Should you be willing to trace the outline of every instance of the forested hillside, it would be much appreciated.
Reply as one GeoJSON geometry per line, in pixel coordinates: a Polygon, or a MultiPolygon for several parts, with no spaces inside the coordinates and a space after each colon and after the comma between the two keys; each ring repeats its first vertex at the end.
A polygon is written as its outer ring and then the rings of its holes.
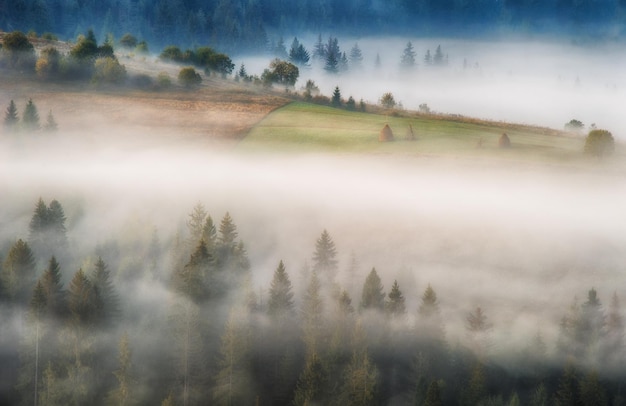
{"type": "Polygon", "coordinates": [[[352,35],[408,33],[416,35],[477,35],[503,32],[550,33],[557,34],[563,32],[580,36],[593,35],[622,35],[625,21],[626,5],[623,1],[563,0],[552,0],[537,2],[514,0],[499,1],[495,0],[464,1],[442,0],[326,0],[322,1],[312,0],[287,1],[283,0],[212,0],[208,1],[188,0],[114,0],[92,1],[60,0],[0,0],[0,28],[6,31],[18,30],[56,33],[61,39],[71,39],[92,27],[102,41],[108,32],[118,36],[128,32],[157,46],[172,44],[212,44],[227,52],[250,50],[263,50],[270,41],[278,41],[279,37],[312,32],[348,33],[352,35]]]}
{"type": "MultiPolygon", "coordinates": [[[[251,262],[234,220],[228,212],[218,222],[198,203],[187,216],[186,226],[173,236],[157,232],[115,236],[88,253],[79,250],[60,202],[39,200],[35,205],[26,236],[15,235],[13,241],[1,241],[0,318],[3,328],[0,333],[0,404],[43,404],[260,405],[409,405],[623,405],[624,320],[618,294],[603,298],[591,287],[582,300],[563,310],[556,340],[547,340],[541,332],[556,326],[537,326],[525,336],[515,337],[517,350],[503,355],[499,348],[505,346],[491,315],[499,310],[460,303],[453,318],[442,313],[441,302],[456,302],[456,298],[437,295],[441,287],[425,283],[416,297],[397,280],[385,286],[377,269],[353,257],[347,266],[339,261],[340,249],[326,229],[311,244],[303,265],[276,261],[270,282],[258,282],[259,265],[251,262]],[[463,339],[450,333],[455,318],[462,320],[463,339]]],[[[82,237],[97,240],[97,234],[82,237]]],[[[528,304],[535,298],[529,293],[528,304]]]]}

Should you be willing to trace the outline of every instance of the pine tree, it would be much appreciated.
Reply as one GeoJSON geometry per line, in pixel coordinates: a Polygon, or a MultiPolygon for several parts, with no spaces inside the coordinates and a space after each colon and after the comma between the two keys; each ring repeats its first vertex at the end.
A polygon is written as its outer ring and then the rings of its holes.
{"type": "Polygon", "coordinates": [[[624,358],[622,351],[624,344],[624,337],[625,329],[624,322],[618,297],[616,292],[614,292],[610,303],[606,320],[606,331],[603,344],[603,356],[605,361],[604,364],[610,369],[619,370],[623,364],[624,358]]]}
{"type": "Polygon", "coordinates": [[[176,292],[188,298],[196,303],[199,303],[209,298],[212,292],[216,293],[217,287],[213,284],[212,265],[213,260],[208,251],[204,240],[201,240],[185,266],[181,269],[176,270],[172,278],[172,286],[176,292]]]}
{"type": "Polygon", "coordinates": [[[316,59],[325,60],[326,58],[326,52],[324,44],[322,40],[322,37],[320,33],[316,42],[313,49],[313,57],[316,59]]]}
{"type": "Polygon", "coordinates": [[[339,62],[339,72],[345,73],[346,72],[349,70],[349,62],[347,56],[345,52],[344,51],[341,55],[339,62]]]}
{"type": "Polygon", "coordinates": [[[404,296],[400,290],[396,279],[394,283],[388,296],[389,300],[386,305],[387,310],[391,316],[395,316],[395,317],[404,315],[406,313],[405,300],[404,296]]]}
{"type": "Polygon", "coordinates": [[[311,275],[303,300],[301,309],[303,329],[303,338],[308,356],[318,353],[321,339],[324,333],[324,326],[323,303],[321,295],[321,286],[315,270],[311,275]]]}
{"type": "Polygon", "coordinates": [[[24,110],[22,118],[22,125],[24,130],[29,131],[34,131],[40,129],[39,115],[36,107],[32,100],[33,99],[29,99],[24,110]]]}
{"type": "Polygon", "coordinates": [[[247,318],[241,310],[233,309],[230,313],[221,341],[219,363],[219,371],[217,374],[216,383],[213,395],[215,402],[219,405],[227,405],[252,404],[252,397],[251,382],[249,381],[250,357],[250,330],[247,318]]]}
{"type": "Polygon", "coordinates": [[[336,86],[333,92],[331,100],[331,105],[334,107],[338,108],[342,106],[341,94],[340,90],[338,86],[336,86]]]}
{"type": "Polygon", "coordinates": [[[279,319],[289,315],[293,312],[293,307],[294,303],[293,298],[292,285],[282,260],[281,260],[277,268],[274,273],[273,279],[270,286],[268,306],[268,314],[274,318],[279,319]]]}
{"type": "Polygon", "coordinates": [[[74,275],[69,285],[68,292],[68,308],[72,319],[72,323],[76,325],[91,325],[96,319],[96,302],[95,293],[92,285],[82,269],[79,269],[74,275]]]}
{"type": "Polygon", "coordinates": [[[50,110],[47,116],[45,125],[44,125],[43,129],[47,132],[55,132],[58,130],[58,126],[55,120],[51,110],[50,110]]]}
{"type": "Polygon", "coordinates": [[[201,239],[206,216],[208,215],[202,203],[197,203],[193,208],[191,213],[189,214],[189,218],[187,222],[187,226],[190,234],[189,241],[189,245],[191,248],[195,248],[201,239]]]}
{"type": "Polygon", "coordinates": [[[565,367],[562,376],[559,381],[558,387],[554,397],[555,405],[558,406],[575,406],[579,404],[577,382],[577,375],[574,367],[570,362],[565,367]]]}
{"type": "Polygon", "coordinates": [[[304,369],[300,375],[294,396],[294,404],[297,406],[304,406],[314,404],[325,404],[324,389],[327,383],[327,372],[322,362],[316,353],[313,353],[307,360],[304,369]]]}
{"type": "Polygon", "coordinates": [[[592,370],[583,378],[579,381],[579,393],[580,395],[579,404],[583,406],[608,406],[606,392],[599,380],[597,371],[592,370]]]}
{"type": "Polygon", "coordinates": [[[410,69],[414,67],[415,65],[415,58],[416,54],[413,48],[411,41],[409,41],[406,46],[403,52],[403,54],[401,60],[401,67],[405,69],[410,69]]]}
{"type": "Polygon", "coordinates": [[[233,247],[236,239],[238,235],[236,227],[229,213],[227,212],[221,221],[219,228],[220,238],[219,236],[220,245],[225,246],[233,247]]]}
{"type": "Polygon", "coordinates": [[[110,273],[106,264],[101,257],[98,257],[90,280],[93,288],[95,301],[95,313],[96,323],[105,326],[110,325],[119,315],[119,299],[111,280],[110,273]]]}
{"type": "Polygon", "coordinates": [[[27,243],[19,239],[10,249],[3,264],[0,275],[0,285],[3,290],[2,295],[15,304],[21,304],[26,305],[32,293],[32,290],[35,285],[36,273],[33,253],[27,243]]]}
{"type": "Polygon", "coordinates": [[[46,207],[45,203],[41,197],[35,207],[29,226],[29,241],[39,258],[48,258],[53,255],[61,255],[65,254],[68,247],[65,223],[66,219],[63,208],[60,203],[56,200],[51,201],[50,205],[46,207]]]}
{"type": "Polygon", "coordinates": [[[46,301],[46,307],[49,314],[57,319],[61,319],[65,316],[67,311],[66,294],[61,282],[61,277],[60,266],[55,257],[53,255],[50,259],[47,267],[40,279],[43,287],[46,301]]]}
{"type": "Polygon", "coordinates": [[[441,398],[439,385],[436,381],[432,381],[429,386],[427,391],[423,406],[444,406],[441,398]]]}
{"type": "Polygon", "coordinates": [[[604,312],[596,290],[592,288],[588,293],[588,299],[581,307],[581,316],[576,329],[576,335],[582,347],[593,354],[595,354],[598,346],[602,339],[604,334],[605,320],[604,312]]]}
{"type": "Polygon", "coordinates": [[[445,338],[445,334],[443,322],[440,312],[437,296],[430,283],[423,293],[420,305],[418,309],[418,318],[416,327],[419,332],[428,340],[443,342],[445,338]]]}
{"type": "Polygon", "coordinates": [[[13,100],[11,100],[5,114],[4,123],[6,129],[10,131],[14,131],[17,129],[17,125],[19,121],[18,113],[17,108],[13,100]]]}
{"type": "Polygon", "coordinates": [[[119,340],[118,349],[118,367],[112,374],[116,377],[118,383],[116,388],[110,391],[109,396],[109,400],[111,404],[122,406],[133,404],[133,398],[134,378],[132,368],[132,354],[129,342],[128,334],[124,333],[119,340]]]}
{"type": "Polygon", "coordinates": [[[438,45],[433,58],[433,64],[436,66],[441,66],[445,64],[444,56],[440,45],[438,45]]]}
{"type": "Polygon", "coordinates": [[[325,47],[325,64],[324,68],[326,72],[332,74],[336,74],[340,71],[340,67],[342,55],[339,47],[337,38],[329,37],[328,42],[325,47]]]}
{"type": "Polygon", "coordinates": [[[353,70],[358,70],[362,68],[362,64],[363,58],[361,50],[358,45],[358,43],[355,43],[350,52],[350,65],[353,70]]]}
{"type": "Polygon", "coordinates": [[[368,309],[383,311],[385,304],[385,296],[380,278],[377,273],[375,268],[372,268],[365,281],[363,287],[360,306],[361,310],[370,310],[368,309]]]}
{"type": "Polygon", "coordinates": [[[489,333],[492,327],[481,307],[477,307],[474,312],[470,312],[466,317],[466,328],[474,351],[480,358],[484,358],[488,349],[491,344],[489,333]]]}
{"type": "Polygon", "coordinates": [[[430,51],[431,50],[427,50],[427,51],[424,57],[424,64],[425,66],[429,66],[432,65],[432,57],[430,51]]]}
{"type": "MultiPolygon", "coordinates": [[[[317,272],[321,276],[328,279],[333,279],[337,270],[336,248],[331,236],[325,228],[320,237],[317,239],[313,256],[313,270],[317,272]]],[[[341,98],[338,87],[334,90],[340,100],[341,98]]],[[[335,96],[334,94],[333,99],[334,101],[335,96]]]]}
{"type": "Polygon", "coordinates": [[[299,66],[304,66],[308,65],[310,58],[308,51],[305,48],[298,40],[295,36],[289,52],[289,60],[293,63],[299,66]]]}
{"type": "Polygon", "coordinates": [[[355,351],[351,361],[344,374],[344,386],[342,396],[342,404],[353,406],[361,406],[374,405],[378,404],[377,398],[378,382],[378,372],[375,366],[371,361],[366,351],[359,352],[355,351]]]}

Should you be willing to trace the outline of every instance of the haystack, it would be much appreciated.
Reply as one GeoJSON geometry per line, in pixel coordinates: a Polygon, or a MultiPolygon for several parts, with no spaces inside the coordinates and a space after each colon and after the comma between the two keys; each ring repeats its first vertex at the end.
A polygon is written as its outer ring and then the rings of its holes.
{"type": "Polygon", "coordinates": [[[379,142],[389,142],[394,140],[393,133],[391,129],[387,123],[380,132],[379,137],[379,142]]]}
{"type": "Polygon", "coordinates": [[[416,138],[411,124],[410,123],[406,133],[406,140],[410,141],[414,141],[416,138]]]}
{"type": "Polygon", "coordinates": [[[501,137],[499,139],[498,144],[499,148],[509,148],[511,147],[511,143],[509,138],[507,134],[505,133],[503,133],[501,137]]]}

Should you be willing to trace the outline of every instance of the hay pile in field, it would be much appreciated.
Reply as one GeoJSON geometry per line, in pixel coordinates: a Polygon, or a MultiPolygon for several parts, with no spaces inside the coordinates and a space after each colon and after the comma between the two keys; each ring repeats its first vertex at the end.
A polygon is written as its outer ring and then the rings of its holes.
{"type": "Polygon", "coordinates": [[[388,124],[386,124],[380,132],[379,137],[379,142],[389,142],[394,140],[393,132],[392,131],[388,124]]]}

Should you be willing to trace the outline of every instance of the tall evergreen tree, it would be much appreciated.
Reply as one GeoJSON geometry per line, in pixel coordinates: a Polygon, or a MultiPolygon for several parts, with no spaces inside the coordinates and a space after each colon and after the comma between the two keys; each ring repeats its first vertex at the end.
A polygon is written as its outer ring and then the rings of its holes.
{"type": "Polygon", "coordinates": [[[36,107],[32,100],[33,99],[29,99],[24,110],[22,118],[22,125],[24,130],[29,131],[34,131],[40,129],[40,120],[38,112],[36,107]]]}
{"type": "Polygon", "coordinates": [[[193,208],[191,213],[189,214],[189,218],[187,221],[187,226],[190,234],[189,241],[189,245],[192,249],[196,247],[202,237],[204,224],[207,216],[207,212],[202,203],[197,203],[193,208]]]}
{"type": "Polygon", "coordinates": [[[303,329],[303,337],[308,357],[320,352],[321,339],[324,333],[324,309],[321,294],[321,287],[320,282],[315,271],[313,271],[304,296],[301,309],[303,329]]]}
{"type": "Polygon", "coordinates": [[[95,313],[96,322],[101,325],[106,326],[110,325],[119,315],[119,299],[112,282],[108,267],[101,257],[98,257],[90,280],[94,291],[95,305],[95,313]]]}
{"type": "Polygon", "coordinates": [[[433,64],[436,66],[441,66],[445,64],[445,61],[443,53],[439,44],[436,49],[435,53],[433,57],[433,64]]]}
{"type": "Polygon", "coordinates": [[[26,305],[31,296],[33,287],[35,286],[36,273],[34,256],[27,242],[19,239],[10,249],[3,263],[0,275],[1,286],[3,290],[2,295],[14,304],[21,304],[26,305]]]}
{"type": "Polygon", "coordinates": [[[251,404],[253,393],[249,376],[251,365],[250,348],[251,333],[247,316],[242,310],[233,309],[230,313],[224,332],[221,338],[219,365],[213,396],[216,404],[229,406],[243,404],[251,404]]]}
{"type": "Polygon", "coordinates": [[[387,310],[391,316],[395,316],[395,317],[404,315],[406,312],[405,299],[402,293],[396,280],[394,280],[394,283],[388,296],[389,300],[386,304],[387,310]]]}
{"type": "Polygon", "coordinates": [[[316,353],[314,353],[307,358],[304,369],[300,375],[294,396],[294,405],[299,406],[304,406],[314,404],[326,404],[326,400],[324,390],[327,383],[327,372],[323,363],[316,353]]]}
{"type": "MultiPolygon", "coordinates": [[[[320,237],[317,239],[313,256],[313,270],[317,272],[322,277],[328,279],[333,279],[337,270],[337,262],[336,257],[337,253],[335,245],[330,235],[326,229],[324,229],[320,237]]],[[[337,87],[335,91],[339,91],[337,87]]]]}
{"type": "Polygon", "coordinates": [[[355,43],[355,44],[350,51],[350,65],[353,70],[358,70],[362,68],[362,64],[363,58],[361,50],[358,45],[358,43],[355,43]]]}
{"type": "Polygon", "coordinates": [[[201,239],[195,250],[184,267],[175,271],[172,278],[172,284],[175,291],[197,303],[199,303],[209,298],[212,293],[217,293],[218,288],[215,283],[213,276],[213,259],[209,253],[204,240],[201,239]]]}
{"type": "Polygon", "coordinates": [[[557,390],[554,397],[555,405],[558,406],[575,406],[579,405],[577,382],[578,379],[576,371],[573,365],[568,362],[565,367],[562,376],[559,381],[557,390]]]}
{"type": "Polygon", "coordinates": [[[415,60],[416,52],[415,52],[412,44],[410,40],[404,49],[400,64],[402,68],[406,69],[410,69],[414,67],[415,65],[415,60]]]}
{"type": "Polygon", "coordinates": [[[361,310],[370,310],[368,309],[383,311],[385,304],[385,296],[380,278],[375,268],[372,268],[365,281],[363,287],[360,306],[361,310]]]}
{"type": "Polygon", "coordinates": [[[281,260],[277,268],[274,273],[269,292],[268,309],[268,314],[274,318],[281,318],[292,314],[294,305],[292,287],[290,280],[282,260],[281,260]]]}
{"type": "Polygon", "coordinates": [[[17,125],[19,121],[18,113],[17,108],[13,100],[11,100],[6,110],[4,120],[4,125],[6,129],[10,131],[14,131],[17,129],[17,125]]]}
{"type": "Polygon", "coordinates": [[[130,348],[128,333],[124,333],[119,340],[118,349],[118,367],[113,373],[113,374],[117,380],[117,387],[109,392],[108,400],[112,404],[123,406],[134,404],[134,398],[133,389],[135,386],[135,380],[133,372],[132,357],[132,352],[130,348]]]}
{"type": "Polygon", "coordinates": [[[417,329],[422,336],[431,341],[443,342],[445,339],[445,334],[443,322],[440,312],[439,303],[436,294],[430,283],[423,293],[420,305],[418,309],[417,329]]]}
{"type": "Polygon", "coordinates": [[[443,406],[443,403],[441,397],[439,385],[437,381],[432,381],[430,384],[426,393],[426,397],[424,401],[423,406],[443,406]]]}
{"type": "Polygon", "coordinates": [[[298,40],[295,36],[289,52],[289,60],[293,63],[299,66],[304,66],[308,65],[310,58],[308,51],[305,48],[298,40]]]}
{"type": "Polygon", "coordinates": [[[322,35],[320,33],[316,42],[313,49],[313,58],[315,59],[322,60],[326,61],[326,50],[322,39],[322,35]]]}
{"type": "Polygon", "coordinates": [[[339,47],[337,38],[329,37],[327,44],[325,46],[324,51],[325,63],[324,68],[327,73],[334,74],[338,73],[340,70],[341,59],[342,55],[339,47]]]}
{"type": "Polygon", "coordinates": [[[342,103],[340,90],[338,86],[336,86],[333,92],[331,100],[331,105],[334,107],[341,107],[342,103]]]}
{"type": "Polygon", "coordinates": [[[66,294],[61,282],[61,277],[60,266],[55,257],[53,255],[50,259],[47,267],[40,279],[44,291],[46,303],[46,307],[49,314],[59,320],[65,317],[67,311],[66,294]]]}

